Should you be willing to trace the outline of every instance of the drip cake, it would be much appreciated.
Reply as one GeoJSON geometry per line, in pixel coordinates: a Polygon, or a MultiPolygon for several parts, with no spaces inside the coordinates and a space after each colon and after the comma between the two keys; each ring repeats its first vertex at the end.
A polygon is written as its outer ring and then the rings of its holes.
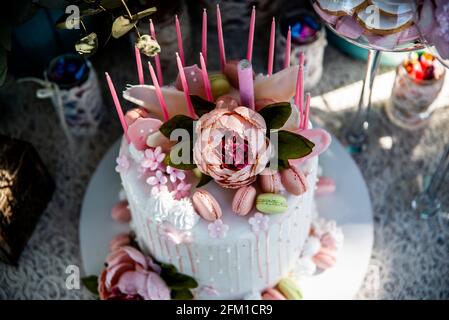
{"type": "MultiPolygon", "coordinates": [[[[305,270],[310,273],[333,266],[336,252],[341,245],[341,233],[334,223],[317,220],[314,203],[314,195],[318,179],[318,156],[328,148],[332,138],[325,130],[312,127],[309,121],[310,95],[303,96],[303,55],[300,65],[288,67],[278,72],[254,75],[250,60],[227,61],[221,51],[221,72],[207,73],[204,55],[200,55],[201,66],[184,66],[183,57],[177,56],[179,71],[178,79],[172,85],[162,86],[150,63],[149,67],[154,85],[129,85],[122,96],[137,107],[123,115],[118,99],[114,99],[125,132],[117,159],[117,167],[123,186],[121,201],[113,208],[113,218],[122,222],[129,222],[135,239],[122,234],[111,240],[111,252],[106,259],[106,266],[99,279],[99,291],[101,299],[190,299],[300,299],[301,293],[294,275],[305,270]]],[[[320,193],[332,188],[332,182],[323,178],[320,193]]],[[[116,97],[111,78],[107,76],[112,95],[116,97]]]]}

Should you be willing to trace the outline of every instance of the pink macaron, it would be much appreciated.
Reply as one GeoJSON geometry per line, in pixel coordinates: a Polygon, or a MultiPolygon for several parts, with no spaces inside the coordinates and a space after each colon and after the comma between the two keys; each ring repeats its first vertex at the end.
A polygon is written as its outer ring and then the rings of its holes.
{"type": "Polygon", "coordinates": [[[128,223],[131,219],[131,213],[128,207],[128,201],[124,200],[125,201],[119,201],[112,209],[111,215],[113,220],[122,223],[128,223]]]}
{"type": "Polygon", "coordinates": [[[109,243],[109,248],[110,252],[112,252],[120,248],[121,247],[128,245],[131,243],[131,239],[128,233],[120,233],[113,237],[109,243]]]}
{"type": "Polygon", "coordinates": [[[280,174],[282,184],[287,191],[292,194],[298,196],[306,192],[308,188],[307,185],[307,179],[303,172],[296,166],[292,166],[288,169],[282,170],[280,174]]]}
{"type": "Polygon", "coordinates": [[[147,110],[143,108],[134,108],[125,113],[125,119],[128,126],[135,122],[138,118],[145,118],[149,116],[149,114],[147,110]]]}
{"type": "Polygon", "coordinates": [[[266,290],[265,290],[262,295],[262,300],[286,300],[286,299],[282,294],[281,292],[274,288],[270,288],[266,290]]]}
{"type": "Polygon", "coordinates": [[[315,263],[317,267],[324,270],[328,269],[332,267],[336,264],[337,260],[337,250],[322,247],[318,253],[312,258],[313,262],[315,263]]]}
{"type": "Polygon", "coordinates": [[[334,180],[330,178],[326,177],[320,177],[316,185],[316,189],[315,194],[318,196],[320,196],[334,193],[336,189],[336,184],[334,180]]]}
{"type": "Polygon", "coordinates": [[[264,193],[279,193],[281,189],[281,181],[279,173],[268,168],[265,168],[258,176],[258,182],[261,189],[264,193]]]}
{"type": "Polygon", "coordinates": [[[232,208],[233,212],[241,216],[245,216],[252,210],[256,197],[256,190],[253,186],[249,185],[250,186],[245,186],[238,189],[234,196],[232,204],[232,208]]]}
{"type": "Polygon", "coordinates": [[[207,191],[203,189],[197,189],[192,196],[192,203],[197,213],[204,219],[208,221],[214,221],[221,218],[222,214],[222,211],[220,206],[216,199],[207,191]]]}

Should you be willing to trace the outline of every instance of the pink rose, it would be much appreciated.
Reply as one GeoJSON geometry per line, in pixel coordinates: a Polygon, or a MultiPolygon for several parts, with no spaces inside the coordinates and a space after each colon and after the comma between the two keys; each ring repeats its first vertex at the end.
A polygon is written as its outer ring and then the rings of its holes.
{"type": "Polygon", "coordinates": [[[270,152],[270,148],[269,141],[266,136],[266,125],[264,120],[260,114],[246,107],[241,106],[231,110],[221,107],[201,116],[196,126],[197,139],[193,149],[193,154],[194,160],[201,172],[210,176],[220,185],[227,188],[238,188],[250,184],[255,181],[256,177],[265,167],[269,160],[270,152]]]}
{"type": "Polygon", "coordinates": [[[115,299],[124,300],[166,300],[170,299],[170,290],[164,281],[159,275],[160,269],[150,258],[145,256],[135,248],[128,246],[123,246],[110,253],[106,259],[106,267],[100,275],[98,289],[101,300],[111,300],[115,299]]]}

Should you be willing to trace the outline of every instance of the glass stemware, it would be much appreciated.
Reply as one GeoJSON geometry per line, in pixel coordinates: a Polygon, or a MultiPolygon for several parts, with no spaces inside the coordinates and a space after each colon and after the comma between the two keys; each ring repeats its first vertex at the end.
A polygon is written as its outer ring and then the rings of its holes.
{"type": "Polygon", "coordinates": [[[392,1],[370,0],[344,0],[340,1],[328,0],[313,0],[312,3],[315,10],[330,30],[346,40],[360,47],[370,50],[361,96],[357,112],[346,133],[346,139],[351,152],[360,152],[368,139],[367,131],[369,126],[369,116],[371,108],[371,91],[382,51],[401,52],[421,49],[425,47],[418,28],[422,6],[418,6],[418,2],[413,0],[396,0],[392,1]]]}

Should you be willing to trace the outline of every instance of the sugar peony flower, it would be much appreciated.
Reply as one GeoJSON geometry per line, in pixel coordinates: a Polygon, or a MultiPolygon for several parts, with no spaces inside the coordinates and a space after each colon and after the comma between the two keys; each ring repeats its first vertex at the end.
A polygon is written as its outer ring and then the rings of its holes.
{"type": "Polygon", "coordinates": [[[195,143],[193,151],[194,160],[201,172],[210,176],[220,185],[227,188],[238,188],[249,184],[255,181],[256,177],[265,167],[269,160],[270,154],[270,146],[269,141],[266,136],[266,125],[264,120],[261,115],[251,109],[244,107],[238,107],[233,110],[222,108],[216,109],[202,116],[199,120],[196,126],[196,133],[198,138],[195,143]]]}
{"type": "Polygon", "coordinates": [[[102,272],[99,278],[98,291],[102,300],[112,300],[116,299],[123,300],[166,300],[170,299],[170,290],[164,281],[159,275],[154,263],[149,257],[145,257],[142,253],[133,247],[123,246],[110,253],[106,259],[106,267],[102,272]]]}

